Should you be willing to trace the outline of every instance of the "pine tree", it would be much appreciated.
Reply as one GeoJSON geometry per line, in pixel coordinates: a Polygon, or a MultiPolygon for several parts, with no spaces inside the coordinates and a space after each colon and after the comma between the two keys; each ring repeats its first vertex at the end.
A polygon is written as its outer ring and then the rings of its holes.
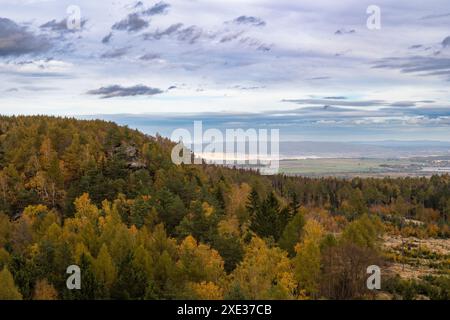
{"type": "Polygon", "coordinates": [[[251,216],[254,216],[256,213],[260,208],[261,203],[260,202],[260,198],[258,192],[254,189],[252,189],[250,194],[249,197],[246,207],[251,216]]]}
{"type": "Polygon", "coordinates": [[[287,224],[285,228],[279,241],[280,247],[288,252],[290,256],[295,256],[295,246],[300,240],[301,235],[305,224],[304,212],[303,210],[299,210],[292,220],[287,224]]]}
{"type": "Polygon", "coordinates": [[[263,238],[272,237],[277,240],[280,234],[278,225],[280,213],[279,203],[274,193],[272,191],[260,207],[256,207],[256,210],[251,220],[251,229],[259,236],[263,238]]]}
{"type": "Polygon", "coordinates": [[[293,192],[292,195],[290,206],[290,208],[292,216],[294,216],[298,211],[301,205],[300,200],[296,192],[293,192]]]}

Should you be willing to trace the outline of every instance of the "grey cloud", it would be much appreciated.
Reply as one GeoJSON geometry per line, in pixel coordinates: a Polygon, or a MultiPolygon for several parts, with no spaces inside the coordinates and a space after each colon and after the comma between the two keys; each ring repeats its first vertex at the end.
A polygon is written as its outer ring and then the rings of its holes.
{"type": "Polygon", "coordinates": [[[349,50],[342,51],[335,54],[336,57],[346,56],[345,55],[352,52],[352,50],[348,49],[349,50]]]}
{"type": "Polygon", "coordinates": [[[408,48],[410,49],[418,49],[423,47],[423,45],[419,44],[415,45],[413,45],[408,48]]]}
{"type": "Polygon", "coordinates": [[[450,36],[446,37],[442,42],[442,46],[445,48],[450,46],[450,36]]]}
{"type": "Polygon", "coordinates": [[[416,102],[425,103],[434,103],[437,101],[431,100],[420,100],[422,101],[418,101],[416,102]]]}
{"type": "Polygon", "coordinates": [[[231,33],[224,36],[222,38],[220,41],[222,43],[223,43],[227,42],[232,41],[240,37],[244,32],[245,31],[238,31],[240,32],[231,33]]]}
{"type": "Polygon", "coordinates": [[[266,24],[266,22],[259,18],[258,17],[248,16],[242,15],[244,16],[240,16],[233,20],[232,23],[240,25],[250,25],[259,27],[267,25],[266,24]]]}
{"type": "Polygon", "coordinates": [[[118,30],[123,31],[134,32],[139,31],[148,27],[149,23],[146,20],[142,19],[138,13],[133,13],[131,14],[130,14],[124,19],[114,24],[112,27],[113,30],[118,30]]]}
{"type": "Polygon", "coordinates": [[[308,78],[305,80],[328,80],[332,78],[328,76],[319,76],[317,77],[308,78]]]}
{"type": "Polygon", "coordinates": [[[92,95],[100,95],[102,99],[118,97],[137,96],[151,96],[163,93],[161,89],[149,87],[144,85],[138,85],[130,87],[125,87],[118,85],[110,85],[112,86],[102,87],[98,89],[88,91],[87,94],[92,95]]]}
{"type": "Polygon", "coordinates": [[[394,102],[390,104],[390,106],[395,107],[411,107],[416,105],[416,102],[410,101],[397,101],[399,102],[394,102]]]}
{"type": "Polygon", "coordinates": [[[438,18],[449,17],[450,15],[450,13],[446,13],[444,14],[434,14],[422,17],[421,20],[438,19],[438,18]]]}
{"type": "Polygon", "coordinates": [[[160,56],[158,54],[148,53],[144,55],[139,58],[141,60],[145,61],[149,61],[153,60],[160,59],[160,56]]]}
{"type": "Polygon", "coordinates": [[[175,23],[163,30],[157,29],[154,31],[143,33],[143,40],[159,40],[165,37],[173,37],[179,41],[186,42],[190,44],[194,44],[201,39],[210,40],[218,39],[219,43],[225,43],[233,41],[237,41],[241,44],[255,49],[261,51],[267,51],[271,50],[271,45],[266,44],[257,39],[250,37],[242,37],[246,33],[242,30],[238,31],[223,30],[213,33],[209,32],[195,25],[184,27],[183,23],[175,23]]]}
{"type": "Polygon", "coordinates": [[[143,2],[142,1],[138,1],[134,6],[134,8],[138,8],[143,7],[143,2]]]}
{"type": "Polygon", "coordinates": [[[335,35],[339,35],[350,34],[356,33],[357,32],[353,29],[349,30],[344,29],[340,29],[336,31],[335,34],[335,35]]]}
{"type": "Polygon", "coordinates": [[[195,43],[202,35],[204,31],[200,28],[196,26],[191,26],[186,28],[179,31],[178,32],[178,39],[181,41],[185,41],[190,43],[191,44],[195,43]]]}
{"type": "MultiPolygon", "coordinates": [[[[425,74],[427,76],[445,76],[449,75],[450,76],[450,70],[444,70],[440,71],[436,71],[425,74]]],[[[450,82],[450,78],[448,79],[450,82]]]]}
{"type": "Polygon", "coordinates": [[[113,34],[111,31],[109,34],[102,39],[102,43],[104,44],[108,44],[110,42],[113,35],[113,34]]]}
{"type": "Polygon", "coordinates": [[[142,16],[148,16],[148,17],[166,13],[170,5],[162,1],[157,3],[148,9],[141,9],[144,7],[143,3],[140,1],[134,5],[135,12],[131,13],[124,19],[114,24],[112,27],[113,30],[118,30],[132,32],[136,32],[146,28],[149,26],[149,21],[145,20],[142,16]]]}
{"type": "Polygon", "coordinates": [[[258,47],[257,46],[257,50],[261,51],[265,51],[266,52],[271,50],[271,47],[266,45],[262,45],[258,47]]]}
{"type": "MultiPolygon", "coordinates": [[[[43,70],[46,69],[46,65],[43,63],[41,63],[37,64],[37,61],[29,60],[25,60],[21,61],[17,61],[11,62],[12,64],[20,66],[29,65],[36,65],[41,69],[43,70]]],[[[44,60],[43,61],[47,63],[48,62],[52,61],[54,59],[49,57],[44,60]]]]}
{"type": "Polygon", "coordinates": [[[244,37],[239,40],[240,43],[248,45],[249,47],[253,47],[260,51],[269,51],[271,50],[271,46],[261,42],[260,40],[250,37],[244,37]]]}
{"type": "Polygon", "coordinates": [[[376,62],[373,68],[399,70],[404,73],[418,73],[425,76],[440,75],[446,75],[450,74],[450,58],[438,57],[432,57],[412,56],[414,57],[400,58],[385,58],[380,61],[376,62]]]}
{"type": "Polygon", "coordinates": [[[173,24],[164,30],[163,31],[157,30],[153,32],[148,32],[142,35],[145,40],[158,40],[165,36],[169,36],[175,33],[181,29],[183,25],[182,23],[176,23],[178,24],[173,24]]]}
{"type": "Polygon", "coordinates": [[[254,90],[263,89],[267,87],[265,86],[246,86],[240,85],[236,85],[231,88],[242,90],[254,90]]]}
{"type": "MultiPolygon", "coordinates": [[[[66,32],[74,32],[81,31],[78,29],[69,29],[67,26],[67,18],[58,22],[56,19],[52,20],[45,23],[40,26],[41,29],[47,29],[53,31],[65,33],[66,32]]],[[[80,23],[82,29],[85,25],[87,21],[86,19],[82,19],[80,23]]]]}
{"type": "Polygon", "coordinates": [[[144,15],[151,16],[166,13],[168,8],[170,7],[170,4],[160,1],[160,2],[156,4],[150,8],[142,12],[144,15]]]}
{"type": "Polygon", "coordinates": [[[330,113],[354,113],[357,111],[354,109],[348,108],[338,107],[327,105],[323,105],[321,106],[307,107],[295,110],[294,109],[294,113],[296,113],[300,115],[305,114],[315,114],[318,112],[322,112],[324,111],[329,114],[330,113]]]}
{"type": "Polygon", "coordinates": [[[125,48],[121,48],[109,51],[101,55],[101,58],[118,58],[123,56],[128,52],[129,48],[130,47],[123,47],[125,48]]]}
{"type": "Polygon", "coordinates": [[[47,51],[53,46],[49,39],[44,36],[35,34],[20,26],[10,19],[4,18],[0,18],[0,56],[17,56],[27,54],[35,54],[47,51]]]}
{"type": "Polygon", "coordinates": [[[344,96],[331,96],[329,97],[325,97],[322,99],[333,100],[345,100],[348,98],[344,96]]]}
{"type": "Polygon", "coordinates": [[[32,91],[55,91],[59,89],[55,87],[37,86],[26,86],[22,87],[23,90],[32,91]]]}
{"type": "Polygon", "coordinates": [[[179,41],[190,42],[188,43],[193,44],[201,38],[203,34],[203,30],[201,28],[194,25],[184,28],[182,23],[178,23],[170,26],[166,29],[162,31],[158,30],[152,32],[148,32],[143,35],[144,40],[159,40],[165,36],[175,36],[179,41]]]}

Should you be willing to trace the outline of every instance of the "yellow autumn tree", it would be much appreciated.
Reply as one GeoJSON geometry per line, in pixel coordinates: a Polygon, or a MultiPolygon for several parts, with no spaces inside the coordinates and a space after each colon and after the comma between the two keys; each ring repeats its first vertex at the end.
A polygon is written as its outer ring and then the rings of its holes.
{"type": "Polygon", "coordinates": [[[222,220],[218,223],[218,227],[217,227],[219,235],[223,236],[224,237],[239,237],[241,236],[241,232],[238,218],[235,216],[230,216],[222,220]]]}
{"type": "Polygon", "coordinates": [[[207,245],[198,242],[191,236],[187,236],[180,245],[179,252],[179,261],[177,262],[177,266],[185,279],[192,282],[211,281],[217,283],[223,279],[225,274],[224,271],[224,263],[218,252],[207,245]]]}
{"type": "Polygon", "coordinates": [[[93,261],[93,259],[91,253],[90,253],[88,248],[82,243],[76,243],[75,245],[73,254],[74,260],[78,265],[81,264],[81,260],[83,256],[87,258],[89,261],[93,261]]]}
{"type": "Polygon", "coordinates": [[[115,236],[120,225],[122,225],[120,214],[118,213],[116,205],[112,205],[110,202],[106,200],[102,202],[102,208],[104,215],[99,217],[98,221],[99,229],[99,243],[105,243],[109,244],[115,236]]]}
{"type": "Polygon", "coordinates": [[[33,299],[36,300],[57,300],[58,298],[58,294],[55,288],[45,279],[41,280],[38,280],[36,283],[33,295],[33,299]]]}
{"type": "Polygon", "coordinates": [[[276,247],[271,248],[267,246],[264,240],[254,237],[246,248],[244,259],[231,275],[231,280],[230,290],[239,290],[242,295],[247,299],[296,299],[296,285],[291,262],[284,251],[276,247]]]}
{"type": "Polygon", "coordinates": [[[96,221],[99,215],[99,211],[97,207],[93,204],[92,204],[88,194],[84,193],[83,195],[76,199],[74,203],[75,205],[76,210],[75,217],[78,218],[86,218],[92,221],[96,221]]]}
{"type": "Polygon", "coordinates": [[[133,250],[134,246],[134,237],[132,229],[128,229],[125,224],[119,223],[116,227],[113,234],[111,239],[109,239],[109,244],[108,248],[112,258],[116,265],[120,265],[124,261],[128,255],[133,250]]]}
{"type": "Polygon", "coordinates": [[[39,160],[40,162],[41,168],[45,169],[45,170],[49,168],[50,166],[51,159],[55,157],[56,153],[54,149],[53,150],[52,142],[50,138],[51,137],[45,137],[41,145],[40,150],[40,156],[39,160]]]}
{"type": "Polygon", "coordinates": [[[144,273],[146,275],[147,279],[151,279],[153,275],[153,262],[151,257],[149,253],[144,247],[145,246],[141,245],[134,250],[133,255],[132,266],[137,270],[144,273]]]}
{"type": "Polygon", "coordinates": [[[49,210],[46,206],[42,205],[38,205],[34,206],[29,206],[24,209],[22,216],[23,218],[26,217],[28,218],[32,225],[32,229],[35,235],[40,238],[44,235],[49,227],[53,224],[58,222],[58,216],[56,212],[49,210]]]}
{"type": "Polygon", "coordinates": [[[75,207],[76,208],[75,217],[71,219],[65,219],[64,228],[67,228],[72,234],[76,235],[77,242],[81,241],[89,250],[94,255],[99,252],[101,245],[99,238],[98,222],[100,213],[98,208],[91,201],[88,194],[85,193],[74,201],[75,207]]]}
{"type": "Polygon", "coordinates": [[[204,282],[196,283],[191,283],[190,282],[189,287],[192,291],[194,298],[201,300],[223,300],[224,296],[223,295],[223,289],[219,286],[212,282],[208,282],[202,281],[204,282]]]}
{"type": "Polygon", "coordinates": [[[9,270],[5,267],[4,267],[2,271],[0,273],[0,300],[22,300],[22,296],[15,284],[14,281],[13,277],[9,270]]]}
{"type": "Polygon", "coordinates": [[[317,295],[319,282],[321,261],[320,243],[324,233],[323,227],[315,220],[308,220],[304,228],[304,234],[300,243],[295,246],[296,255],[294,259],[295,269],[295,275],[301,289],[305,290],[305,292],[311,296],[317,295]]]}
{"type": "Polygon", "coordinates": [[[0,212],[0,247],[2,247],[6,244],[10,237],[12,227],[8,217],[4,214],[0,212]]]}
{"type": "Polygon", "coordinates": [[[232,186],[228,196],[229,198],[227,209],[227,214],[232,216],[236,216],[242,218],[246,215],[246,206],[248,199],[248,197],[251,191],[251,187],[246,183],[242,183],[241,185],[234,185],[232,186]]]}
{"type": "Polygon", "coordinates": [[[108,251],[107,245],[103,244],[97,257],[93,262],[93,271],[96,279],[105,285],[107,289],[110,289],[117,278],[117,269],[108,251]]]}
{"type": "Polygon", "coordinates": [[[343,240],[357,245],[361,247],[371,248],[374,249],[379,245],[380,237],[383,231],[383,226],[379,218],[369,216],[365,214],[348,224],[344,230],[342,236],[343,240]]]}

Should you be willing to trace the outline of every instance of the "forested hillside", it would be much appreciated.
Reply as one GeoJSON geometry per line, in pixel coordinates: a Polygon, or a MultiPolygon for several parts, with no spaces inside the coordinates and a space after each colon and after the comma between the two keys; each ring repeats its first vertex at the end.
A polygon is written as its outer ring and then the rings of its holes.
{"type": "MultiPolygon", "coordinates": [[[[448,240],[450,233],[448,218],[450,211],[450,177],[446,175],[431,178],[365,179],[342,180],[333,178],[314,179],[280,176],[262,176],[255,172],[208,165],[174,165],[169,156],[174,143],[161,137],[149,137],[137,131],[104,121],[82,121],[73,119],[36,116],[32,117],[0,117],[0,299],[319,299],[346,299],[377,298],[380,293],[366,289],[366,266],[377,264],[384,270],[405,258],[384,249],[382,235],[407,238],[448,240]],[[75,264],[81,267],[82,273],[82,290],[66,289],[66,267],[75,264]]],[[[419,295],[435,299],[450,299],[450,254],[445,252],[434,260],[433,273],[417,279],[383,278],[383,291],[392,298],[414,298],[419,295]]]]}

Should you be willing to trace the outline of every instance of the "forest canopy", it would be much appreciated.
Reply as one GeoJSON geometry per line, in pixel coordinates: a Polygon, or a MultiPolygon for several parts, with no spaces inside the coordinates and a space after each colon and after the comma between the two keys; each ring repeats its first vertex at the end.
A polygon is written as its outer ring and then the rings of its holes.
{"type": "MultiPolygon", "coordinates": [[[[366,288],[366,268],[373,264],[383,266],[389,263],[381,243],[384,234],[423,238],[448,238],[450,234],[448,219],[450,211],[450,177],[446,175],[421,178],[352,179],[263,176],[254,171],[210,165],[174,165],[169,156],[174,143],[160,136],[152,137],[115,123],[40,116],[0,117],[0,299],[330,299],[375,298],[375,293],[366,288]],[[66,267],[76,264],[82,271],[82,290],[69,290],[66,286],[66,267]]],[[[415,287],[437,299],[449,299],[448,265],[442,267],[448,276],[430,278],[428,282],[406,283],[399,279],[389,280],[389,292],[405,297],[415,287]]]]}

